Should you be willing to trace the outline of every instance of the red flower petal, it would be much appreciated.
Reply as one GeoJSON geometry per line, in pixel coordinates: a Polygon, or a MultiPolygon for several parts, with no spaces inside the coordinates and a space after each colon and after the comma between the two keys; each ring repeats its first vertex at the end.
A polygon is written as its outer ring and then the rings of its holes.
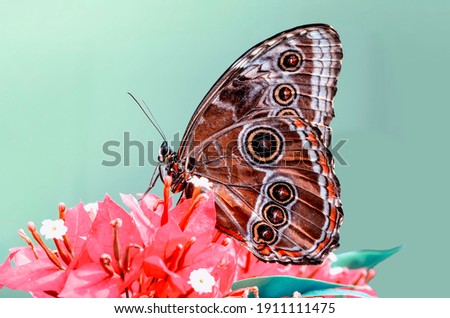
{"type": "MultiPolygon", "coordinates": [[[[199,240],[206,240],[210,242],[215,232],[216,214],[213,192],[209,192],[208,194],[204,194],[199,198],[200,200],[190,216],[187,225],[183,231],[187,237],[195,237],[199,240]]],[[[172,216],[172,215],[176,216],[176,220],[180,222],[182,218],[189,208],[192,203],[192,200],[187,200],[178,205],[168,213],[172,216]]]]}
{"type": "Polygon", "coordinates": [[[121,283],[119,275],[109,276],[100,265],[91,263],[83,265],[79,269],[71,271],[68,276],[66,284],[60,293],[58,297],[98,297],[102,298],[109,297],[120,297],[120,292],[119,287],[121,283]]]}
{"type": "Polygon", "coordinates": [[[150,256],[145,259],[143,268],[145,273],[151,280],[153,278],[164,279],[158,283],[156,283],[153,290],[155,291],[155,297],[178,297],[186,293],[190,286],[187,283],[188,279],[186,279],[175,273],[169,270],[166,265],[161,258],[154,256],[150,256]]]}
{"type": "Polygon", "coordinates": [[[186,282],[189,280],[189,276],[192,271],[201,268],[207,269],[215,279],[216,283],[213,289],[212,293],[204,293],[200,294],[194,291],[187,297],[221,297],[230,292],[232,283],[233,283],[235,277],[236,267],[234,248],[232,244],[226,246],[216,243],[212,243],[195,252],[191,253],[192,254],[196,253],[196,255],[188,255],[185,265],[179,274],[186,282]]]}
{"type": "Polygon", "coordinates": [[[43,292],[55,294],[59,292],[64,285],[66,277],[66,271],[59,270],[45,255],[45,253],[38,247],[36,249],[41,257],[37,260],[29,247],[23,247],[13,251],[7,261],[1,266],[8,271],[0,272],[0,284],[9,288],[33,292],[43,292]],[[16,265],[15,267],[4,265],[11,260],[14,261],[16,265]]]}
{"type": "Polygon", "coordinates": [[[152,255],[157,256],[164,260],[166,260],[176,249],[178,244],[185,245],[188,239],[184,233],[180,229],[177,223],[176,223],[170,218],[167,224],[157,229],[153,238],[152,244],[146,249],[146,255],[152,255]]]}
{"type": "Polygon", "coordinates": [[[130,195],[121,194],[121,198],[123,202],[127,205],[131,212],[131,215],[136,223],[137,226],[144,244],[148,244],[152,235],[154,234],[155,228],[151,220],[157,216],[160,220],[160,216],[159,216],[153,212],[149,213],[150,212],[145,213],[134,196],[130,195]]]}
{"type": "MultiPolygon", "coordinates": [[[[152,194],[148,194],[140,200],[140,206],[142,210],[147,217],[155,227],[159,227],[161,224],[161,217],[163,212],[164,206],[164,201],[156,195],[152,194]]],[[[169,207],[172,205],[172,198],[169,198],[169,202],[167,203],[169,207]]]]}
{"type": "Polygon", "coordinates": [[[84,208],[84,203],[79,203],[76,207],[71,208],[66,211],[65,225],[68,227],[67,234],[69,238],[73,252],[76,255],[80,254],[81,251],[86,243],[86,238],[91,228],[93,222],[84,208]]]}
{"type": "Polygon", "coordinates": [[[142,242],[139,230],[137,229],[136,224],[130,215],[121,207],[112,200],[109,196],[105,196],[104,201],[98,203],[99,208],[90,232],[89,232],[86,245],[90,258],[97,262],[104,253],[114,256],[114,243],[113,228],[110,223],[113,220],[120,218],[122,221],[122,225],[119,230],[119,240],[121,249],[123,252],[129,244],[135,244],[142,245],[142,242]]]}

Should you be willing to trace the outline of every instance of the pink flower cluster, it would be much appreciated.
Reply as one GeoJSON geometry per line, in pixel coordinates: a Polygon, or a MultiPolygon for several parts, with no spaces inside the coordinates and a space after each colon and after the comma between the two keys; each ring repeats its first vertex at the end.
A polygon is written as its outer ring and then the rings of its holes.
{"type": "MultiPolygon", "coordinates": [[[[63,221],[65,228],[61,234],[55,234],[53,238],[55,247],[51,250],[44,241],[33,223],[28,223],[28,229],[37,244],[21,230],[19,234],[29,246],[11,249],[8,258],[0,267],[0,287],[29,291],[34,297],[204,297],[247,296],[250,289],[242,291],[231,291],[233,282],[247,278],[274,275],[284,275],[318,279],[330,282],[359,286],[363,291],[374,295],[374,291],[368,286],[368,282],[375,274],[373,269],[333,269],[329,258],[321,266],[304,266],[284,265],[261,262],[234,240],[218,232],[215,228],[215,209],[213,192],[203,193],[195,190],[193,199],[185,200],[170,210],[169,182],[168,178],[165,182],[164,200],[150,193],[139,202],[133,195],[122,195],[122,200],[131,212],[126,211],[108,196],[95,207],[86,209],[83,203],[67,210],[63,204],[59,205],[59,220],[63,221]]],[[[56,227],[48,222],[47,227],[57,232],[56,227]]]]}

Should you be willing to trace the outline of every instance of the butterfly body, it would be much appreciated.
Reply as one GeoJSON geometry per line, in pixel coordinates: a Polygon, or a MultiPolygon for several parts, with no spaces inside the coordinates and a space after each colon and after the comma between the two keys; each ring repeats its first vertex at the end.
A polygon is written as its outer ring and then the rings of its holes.
{"type": "Polygon", "coordinates": [[[329,125],[334,116],[333,101],[342,58],[342,50],[338,34],[329,25],[307,25],[283,32],[257,45],[248,51],[226,71],[205,97],[195,112],[188,126],[179,149],[176,153],[162,144],[159,159],[164,165],[164,173],[173,176],[172,192],[188,192],[187,185],[191,176],[205,177],[213,184],[217,213],[217,228],[237,239],[262,261],[301,264],[318,264],[334,248],[338,246],[339,228],[343,218],[340,196],[340,186],[334,171],[334,162],[328,147],[331,140],[331,129],[329,125]]]}

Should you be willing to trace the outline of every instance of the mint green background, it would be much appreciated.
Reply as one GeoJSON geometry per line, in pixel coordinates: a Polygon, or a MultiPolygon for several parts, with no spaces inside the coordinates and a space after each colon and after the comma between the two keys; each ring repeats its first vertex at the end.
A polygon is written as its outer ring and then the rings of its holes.
{"type": "MultiPolygon", "coordinates": [[[[345,214],[340,251],[368,248],[385,249],[404,243],[404,250],[379,266],[373,285],[381,297],[449,297],[448,253],[450,210],[445,200],[449,197],[448,139],[449,91],[450,5],[449,1],[335,1],[206,1],[0,1],[0,214],[0,259],[5,259],[9,247],[23,244],[16,234],[30,219],[39,224],[42,219],[57,217],[57,203],[63,201],[70,207],[80,201],[89,202],[100,200],[106,192],[118,200],[118,194],[143,192],[154,168],[138,166],[135,152],[131,167],[103,167],[100,162],[111,159],[102,153],[102,144],[109,140],[122,140],[124,131],[129,131],[132,138],[159,144],[161,139],[125,92],[130,91],[150,105],[167,135],[183,130],[197,105],[213,83],[236,58],[256,43],[282,30],[309,23],[321,22],[333,25],[342,36],[344,59],[335,106],[337,116],[333,124],[334,140],[350,139],[341,152],[350,166],[336,166],[341,183],[345,214]]],[[[27,295],[2,289],[0,297],[27,295]]]]}

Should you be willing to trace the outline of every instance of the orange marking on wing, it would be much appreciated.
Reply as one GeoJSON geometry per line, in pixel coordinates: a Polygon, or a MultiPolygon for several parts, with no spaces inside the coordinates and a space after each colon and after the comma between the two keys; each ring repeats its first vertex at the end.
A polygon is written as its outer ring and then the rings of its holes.
{"type": "Polygon", "coordinates": [[[328,163],[326,159],[323,154],[319,154],[319,159],[318,161],[321,166],[322,166],[323,170],[323,171],[325,174],[329,174],[330,169],[329,171],[328,163]]]}
{"type": "MultiPolygon", "coordinates": [[[[336,224],[337,211],[336,207],[332,206],[330,212],[329,219],[330,221],[328,227],[324,230],[328,232],[334,232],[338,225],[336,224]]],[[[328,242],[334,237],[326,237],[317,247],[313,252],[313,254],[317,254],[325,248],[328,244],[328,242]]]]}
{"type": "Polygon", "coordinates": [[[308,135],[308,139],[314,146],[318,147],[319,144],[316,137],[313,133],[309,133],[308,135]]]}
{"type": "Polygon", "coordinates": [[[329,219],[330,220],[329,225],[327,231],[332,232],[337,228],[338,224],[336,223],[337,217],[338,212],[337,211],[336,207],[332,206],[331,209],[329,219]]]}
{"type": "Polygon", "coordinates": [[[331,239],[331,237],[326,237],[324,241],[321,242],[313,252],[313,254],[319,254],[325,247],[331,239]]]}
{"type": "Polygon", "coordinates": [[[277,253],[281,256],[287,256],[292,258],[296,258],[301,257],[304,255],[302,252],[298,251],[289,251],[282,249],[276,249],[277,253]]]}
{"type": "Polygon", "coordinates": [[[268,245],[264,244],[259,244],[261,245],[256,246],[256,248],[260,253],[261,255],[268,256],[273,253],[272,252],[271,248],[268,245]]]}
{"type": "Polygon", "coordinates": [[[305,126],[304,125],[299,119],[297,119],[294,121],[294,125],[301,128],[305,126]]]}
{"type": "Polygon", "coordinates": [[[327,187],[326,187],[329,194],[329,198],[335,198],[336,196],[335,189],[333,183],[330,181],[329,180],[327,187]]]}
{"type": "Polygon", "coordinates": [[[243,242],[246,241],[244,237],[239,233],[234,231],[232,231],[226,228],[216,224],[216,228],[217,228],[222,232],[230,236],[231,236],[236,239],[243,242]]]}

